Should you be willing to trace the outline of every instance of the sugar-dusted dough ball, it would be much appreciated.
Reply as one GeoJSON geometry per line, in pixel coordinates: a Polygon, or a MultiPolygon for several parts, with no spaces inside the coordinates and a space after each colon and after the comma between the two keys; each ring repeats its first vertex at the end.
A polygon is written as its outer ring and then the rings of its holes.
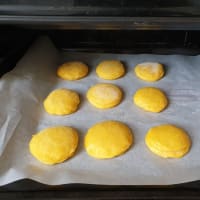
{"type": "Polygon", "coordinates": [[[84,142],[85,148],[88,154],[93,157],[100,159],[105,159],[112,158],[118,156],[122,154],[129,149],[133,142],[133,135],[131,130],[128,126],[121,122],[117,121],[105,121],[96,124],[91,127],[86,134],[84,142]]]}
{"type": "Polygon", "coordinates": [[[167,158],[179,158],[185,155],[189,150],[191,145],[191,141],[188,135],[184,130],[173,125],[167,124],[162,125],[156,126],[151,128],[146,135],[145,140],[147,147],[154,153],[162,157],[167,158]]]}
{"type": "Polygon", "coordinates": [[[166,108],[168,104],[168,100],[164,92],[159,89],[151,87],[143,87],[145,88],[138,89],[134,95],[133,98],[134,104],[146,111],[153,112],[160,112],[166,108]]]}
{"type": "Polygon", "coordinates": [[[30,141],[29,146],[30,153],[37,159],[43,163],[45,164],[54,165],[52,164],[60,163],[73,156],[78,144],[78,134],[76,130],[70,127],[62,126],[56,126],[58,127],[53,127],[47,128],[34,135],[30,141]]]}
{"type": "Polygon", "coordinates": [[[48,112],[49,114],[60,115],[65,115],[70,114],[76,111],[80,102],[79,94],[74,91],[67,89],[56,89],[50,93],[44,101],[44,107],[47,113],[48,112]]]}
{"type": "Polygon", "coordinates": [[[121,89],[115,85],[106,83],[101,83],[93,86],[87,91],[87,98],[90,103],[94,106],[101,109],[105,109],[113,107],[117,105],[121,102],[123,94],[122,93],[121,89]]]}
{"type": "Polygon", "coordinates": [[[96,71],[97,75],[101,78],[103,79],[112,80],[117,79],[121,77],[125,74],[125,70],[124,66],[120,61],[116,60],[107,60],[102,62],[97,66],[96,71]]]}
{"type": "Polygon", "coordinates": [[[72,62],[67,62],[61,65],[57,70],[57,75],[61,78],[67,80],[76,80],[80,79],[84,77],[88,74],[88,66],[85,64],[81,62],[74,61],[72,62]]]}
{"type": "Polygon", "coordinates": [[[151,62],[145,62],[143,63],[137,64],[134,69],[135,71],[136,76],[143,80],[148,81],[152,81],[150,82],[156,81],[162,78],[163,77],[165,72],[164,69],[163,65],[159,63],[151,62]]]}

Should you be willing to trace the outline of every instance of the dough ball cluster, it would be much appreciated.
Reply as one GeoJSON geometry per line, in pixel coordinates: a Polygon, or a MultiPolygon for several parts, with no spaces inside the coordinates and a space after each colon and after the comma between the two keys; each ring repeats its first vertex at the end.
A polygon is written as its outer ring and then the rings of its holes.
{"type": "Polygon", "coordinates": [[[29,144],[29,148],[32,155],[41,162],[45,164],[51,165],[63,162],[64,161],[71,157],[72,157],[75,152],[78,145],[78,135],[77,131],[73,128],[64,126],[55,126],[57,127],[53,127],[47,128],[32,136],[32,138],[29,144]]]}
{"type": "Polygon", "coordinates": [[[185,155],[189,150],[191,145],[191,141],[187,133],[182,129],[173,125],[167,124],[162,125],[156,126],[151,128],[146,135],[145,140],[145,142],[148,148],[154,153],[159,156],[166,158],[179,158],[185,155]]]}
{"type": "Polygon", "coordinates": [[[118,156],[122,154],[129,149],[133,142],[133,135],[131,130],[128,126],[121,122],[117,121],[103,121],[92,126],[88,131],[85,137],[85,141],[84,141],[86,152],[91,156],[100,159],[105,159],[112,158],[118,156]]]}
{"type": "Polygon", "coordinates": [[[125,73],[125,68],[121,61],[115,60],[107,60],[105,61],[104,61],[100,63],[99,64],[96,69],[96,72],[99,77],[103,79],[110,80],[118,79],[118,78],[122,77],[125,73]]]}
{"type": "Polygon", "coordinates": [[[74,91],[68,89],[64,89],[64,88],[62,89],[57,89],[51,92],[44,101],[44,107],[47,113],[48,112],[49,114],[58,115],[66,115],[70,114],[74,112],[78,109],[78,105],[80,104],[80,99],[78,93],[77,93],[74,91]]]}
{"type": "Polygon", "coordinates": [[[146,111],[153,112],[160,112],[166,108],[168,104],[168,100],[164,92],[157,88],[151,87],[145,87],[137,90],[133,97],[134,104],[146,111]]]}
{"type": "Polygon", "coordinates": [[[78,80],[86,76],[87,75],[89,70],[88,71],[88,66],[85,64],[81,62],[75,61],[71,61],[73,62],[67,62],[61,65],[57,70],[57,75],[61,78],[65,80],[71,80],[69,81],[78,80]]]}

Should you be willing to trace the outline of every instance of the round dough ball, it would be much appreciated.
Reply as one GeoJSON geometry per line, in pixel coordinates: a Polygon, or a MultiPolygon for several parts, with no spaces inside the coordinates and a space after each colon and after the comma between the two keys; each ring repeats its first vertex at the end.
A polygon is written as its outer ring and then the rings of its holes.
{"type": "Polygon", "coordinates": [[[152,82],[155,81],[159,80],[160,79],[164,76],[164,68],[162,64],[153,62],[144,62],[146,63],[141,63],[135,66],[135,72],[136,76],[143,80],[152,82]]]}
{"type": "Polygon", "coordinates": [[[60,163],[73,156],[78,144],[78,134],[76,130],[70,127],[58,126],[57,127],[53,127],[47,128],[34,135],[30,141],[29,146],[30,153],[37,159],[42,162],[42,163],[51,165],[53,164],[60,163]]]}
{"type": "Polygon", "coordinates": [[[97,66],[96,71],[97,74],[100,78],[108,80],[112,80],[117,79],[121,77],[125,74],[125,69],[123,65],[120,61],[116,60],[107,60],[102,62],[97,66]]]}
{"type": "Polygon", "coordinates": [[[191,145],[191,141],[188,135],[184,130],[173,125],[167,124],[163,125],[157,126],[151,128],[148,132],[145,138],[145,140],[146,144],[151,151],[156,154],[162,157],[167,158],[179,158],[185,155],[189,150],[191,145]]]}
{"type": "Polygon", "coordinates": [[[136,105],[146,111],[153,112],[160,112],[166,108],[168,104],[168,100],[164,92],[159,89],[151,87],[143,87],[145,88],[138,89],[134,95],[133,100],[135,104],[136,105]]]}
{"type": "Polygon", "coordinates": [[[88,66],[85,64],[81,62],[78,62],[74,61],[72,62],[67,62],[61,65],[57,70],[57,75],[61,78],[67,80],[76,80],[80,79],[84,77],[88,74],[88,66]]]}
{"type": "Polygon", "coordinates": [[[67,89],[58,89],[51,92],[44,101],[44,107],[47,113],[48,112],[49,114],[60,115],[65,115],[70,114],[74,112],[78,109],[78,104],[79,106],[80,100],[79,95],[75,92],[71,90],[67,89]]]}
{"type": "Polygon", "coordinates": [[[105,83],[101,83],[93,86],[88,90],[87,94],[87,98],[90,103],[94,106],[98,108],[103,109],[111,108],[117,105],[121,102],[123,94],[120,88],[112,84],[105,83]]]}
{"type": "Polygon", "coordinates": [[[91,156],[100,159],[105,159],[112,158],[118,156],[122,154],[129,149],[133,142],[133,135],[131,130],[128,126],[121,122],[115,121],[105,121],[96,124],[89,129],[85,137],[85,141],[84,141],[86,152],[91,156]]]}

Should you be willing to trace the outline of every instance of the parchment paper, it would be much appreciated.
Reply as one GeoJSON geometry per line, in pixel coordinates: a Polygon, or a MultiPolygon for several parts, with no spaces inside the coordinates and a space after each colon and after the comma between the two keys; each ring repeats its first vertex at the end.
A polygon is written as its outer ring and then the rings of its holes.
{"type": "Polygon", "coordinates": [[[0,82],[0,185],[24,178],[33,179],[40,182],[52,185],[71,183],[82,183],[116,185],[134,185],[175,184],[200,179],[200,56],[162,55],[152,55],[142,54],[138,55],[91,53],[64,52],[58,52],[48,38],[40,38],[29,50],[13,70],[2,77],[0,82]],[[83,145],[83,138],[88,128],[95,123],[104,120],[118,120],[127,124],[134,131],[135,142],[131,149],[125,154],[116,158],[107,160],[97,160],[88,156],[85,151],[83,145]],[[31,156],[28,149],[28,144],[33,134],[44,128],[57,125],[65,125],[77,128],[80,134],[80,141],[78,150],[75,156],[66,162],[52,166],[44,165],[31,156]],[[144,140],[145,135],[149,128],[164,123],[172,123],[185,129],[190,135],[193,143],[190,151],[186,156],[181,159],[164,159],[157,156],[150,152],[145,145],[144,140]],[[42,104],[44,99],[50,92],[57,88],[67,88],[75,90],[81,94],[81,103],[80,108],[76,113],[66,116],[53,116],[49,115],[45,112],[42,104]],[[85,96],[86,92],[90,86],[100,82],[104,82],[113,83],[121,87],[124,92],[124,98],[121,104],[113,109],[103,110],[96,109],[87,101],[85,96]],[[150,113],[142,110],[133,105],[132,96],[137,89],[144,86],[153,86],[163,89],[166,93],[170,101],[168,108],[164,111],[160,113],[150,113]],[[79,60],[87,63],[90,67],[90,73],[86,78],[76,81],[65,81],[57,78],[56,73],[57,66],[65,61],[70,61],[73,60],[79,60]],[[166,76],[158,82],[150,83],[138,79],[133,72],[133,67],[138,63],[145,62],[149,62],[153,61],[163,63],[166,69],[166,76]],[[98,63],[106,59],[118,59],[124,62],[126,66],[126,74],[124,77],[114,81],[106,81],[97,77],[95,73],[95,68],[98,63]]]}

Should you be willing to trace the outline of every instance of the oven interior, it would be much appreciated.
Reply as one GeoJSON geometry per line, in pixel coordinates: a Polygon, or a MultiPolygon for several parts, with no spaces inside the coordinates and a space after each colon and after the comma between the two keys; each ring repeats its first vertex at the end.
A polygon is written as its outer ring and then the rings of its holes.
{"type": "MultiPolygon", "coordinates": [[[[46,30],[32,29],[4,26],[6,27],[1,27],[0,48],[1,68],[0,72],[1,76],[14,68],[16,63],[23,55],[34,40],[41,35],[48,35],[58,49],[71,51],[94,52],[121,53],[126,53],[139,54],[143,53],[166,54],[196,55],[200,53],[200,46],[199,31],[169,30],[60,30],[50,29],[46,30]]],[[[142,198],[147,198],[151,199],[154,196],[164,199],[167,195],[169,199],[173,199],[178,195],[184,198],[191,197],[191,195],[198,197],[200,188],[199,181],[177,185],[163,186],[105,186],[99,185],[73,184],[57,186],[51,186],[45,185],[29,180],[23,180],[0,187],[0,196],[5,197],[16,197],[17,194],[20,197],[36,198],[45,196],[50,198],[55,197],[74,199],[78,198],[93,199],[93,197],[102,197],[106,199],[112,199],[117,192],[121,198],[126,199],[132,197],[133,199],[142,198]]]]}
{"type": "MultiPolygon", "coordinates": [[[[0,4],[0,74],[1,76],[14,68],[16,63],[24,54],[28,48],[36,38],[42,35],[47,35],[53,42],[58,49],[64,50],[88,52],[125,53],[139,54],[144,53],[195,55],[200,54],[200,3],[195,0],[171,0],[167,1],[157,0],[142,1],[120,0],[115,1],[109,0],[63,0],[59,1],[51,0],[36,1],[29,0],[25,1],[21,0],[2,0],[0,4]]],[[[176,185],[164,186],[112,186],[77,184],[72,184],[56,186],[51,186],[45,185],[29,180],[23,180],[0,187],[0,198],[5,199],[20,197],[33,199],[44,198],[87,199],[116,199],[116,195],[121,199],[176,199],[177,195],[180,199],[198,199],[200,192],[200,181],[176,185]]]]}
{"type": "Polygon", "coordinates": [[[17,27],[5,26],[1,27],[0,47],[1,69],[0,74],[2,75],[11,69],[23,55],[34,40],[41,35],[47,35],[52,41],[58,49],[63,50],[84,52],[119,53],[127,53],[140,54],[144,53],[163,54],[173,54],[192,55],[196,55],[200,53],[200,39],[199,37],[200,31],[176,30],[63,30],[51,29],[45,30],[21,28],[17,27]]]}

